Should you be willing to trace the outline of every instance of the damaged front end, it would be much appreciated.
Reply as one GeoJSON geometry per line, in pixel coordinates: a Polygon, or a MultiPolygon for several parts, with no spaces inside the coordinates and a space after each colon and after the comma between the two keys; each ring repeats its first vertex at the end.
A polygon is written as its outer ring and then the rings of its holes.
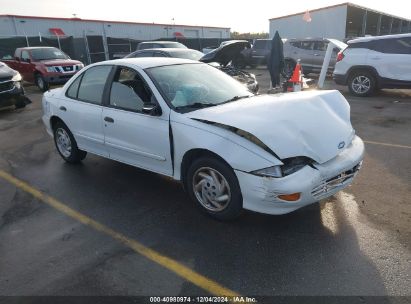
{"type": "Polygon", "coordinates": [[[32,102],[24,95],[25,93],[22,84],[22,78],[20,74],[16,71],[10,68],[4,63],[0,63],[0,108],[3,108],[13,106],[17,108],[21,108],[32,102]]]}
{"type": "Polygon", "coordinates": [[[234,78],[245,85],[252,93],[257,93],[259,89],[258,83],[254,74],[241,70],[232,63],[242,60],[240,58],[244,57],[242,54],[245,50],[250,48],[251,46],[249,42],[244,40],[233,40],[235,41],[230,41],[216,49],[204,55],[200,60],[201,62],[208,63],[213,66],[221,70],[234,78]]]}

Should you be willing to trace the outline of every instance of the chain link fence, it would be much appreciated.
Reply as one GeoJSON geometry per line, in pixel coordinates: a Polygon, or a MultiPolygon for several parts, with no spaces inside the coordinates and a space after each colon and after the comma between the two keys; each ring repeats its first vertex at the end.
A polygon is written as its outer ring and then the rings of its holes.
{"type": "MultiPolygon", "coordinates": [[[[137,46],[142,40],[127,38],[118,38],[106,37],[98,35],[92,36],[86,35],[80,38],[69,36],[5,36],[0,36],[0,59],[12,59],[16,48],[22,47],[49,46],[59,48],[73,59],[83,62],[85,65],[105,60],[114,59],[114,54],[127,54],[136,50],[137,46]]],[[[184,44],[189,48],[201,51],[204,47],[218,46],[223,41],[228,39],[210,38],[186,38],[177,40],[172,38],[163,38],[157,40],[173,41],[177,41],[184,44]]]]}

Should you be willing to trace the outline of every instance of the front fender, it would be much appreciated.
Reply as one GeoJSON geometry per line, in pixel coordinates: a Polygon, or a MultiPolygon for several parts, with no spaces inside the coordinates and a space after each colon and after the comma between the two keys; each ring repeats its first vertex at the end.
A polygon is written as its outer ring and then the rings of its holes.
{"type": "Polygon", "coordinates": [[[174,151],[174,179],[180,179],[182,161],[185,154],[189,151],[195,149],[202,149],[210,151],[218,155],[226,161],[233,169],[248,172],[276,165],[281,165],[282,162],[267,152],[263,151],[259,153],[256,152],[259,148],[252,143],[237,135],[232,134],[228,131],[211,126],[192,120],[187,119],[187,121],[171,121],[171,125],[173,137],[174,151]]]}

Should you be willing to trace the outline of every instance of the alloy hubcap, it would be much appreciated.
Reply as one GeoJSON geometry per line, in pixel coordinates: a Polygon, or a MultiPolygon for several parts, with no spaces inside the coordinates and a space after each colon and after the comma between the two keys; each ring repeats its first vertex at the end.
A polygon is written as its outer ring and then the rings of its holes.
{"type": "Polygon", "coordinates": [[[356,93],[361,94],[368,92],[371,86],[371,82],[369,78],[365,76],[358,76],[353,80],[352,84],[352,88],[356,93]]]}
{"type": "Polygon", "coordinates": [[[43,79],[40,77],[39,78],[38,76],[37,81],[39,88],[43,89],[44,85],[43,79]]]}
{"type": "Polygon", "coordinates": [[[65,157],[70,157],[72,149],[71,141],[69,136],[67,132],[64,129],[60,128],[56,130],[56,142],[59,152],[65,157]]]}
{"type": "Polygon", "coordinates": [[[227,181],[223,175],[216,170],[212,168],[207,167],[203,167],[198,169],[195,173],[193,177],[193,190],[196,197],[202,206],[211,211],[216,212],[224,210],[228,205],[231,199],[231,193],[229,185],[227,181]]]}

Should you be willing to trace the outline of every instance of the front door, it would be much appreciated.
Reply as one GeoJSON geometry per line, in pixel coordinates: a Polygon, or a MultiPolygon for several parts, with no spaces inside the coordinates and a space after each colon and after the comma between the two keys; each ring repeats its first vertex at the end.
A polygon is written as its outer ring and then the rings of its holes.
{"type": "Polygon", "coordinates": [[[169,123],[169,109],[163,109],[163,113],[145,113],[143,107],[157,103],[153,94],[149,87],[137,71],[131,68],[119,66],[116,71],[112,80],[108,103],[103,110],[102,117],[104,126],[105,142],[110,158],[148,170],[167,175],[172,175],[172,166],[170,146],[169,123]]]}

